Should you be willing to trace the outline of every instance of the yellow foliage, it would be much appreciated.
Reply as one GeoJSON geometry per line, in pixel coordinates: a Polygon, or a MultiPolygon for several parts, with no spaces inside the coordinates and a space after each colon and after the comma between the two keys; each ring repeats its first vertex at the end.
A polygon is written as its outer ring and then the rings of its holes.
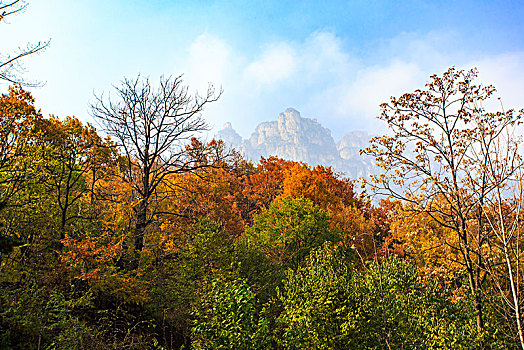
{"type": "Polygon", "coordinates": [[[393,215],[391,222],[391,236],[401,245],[406,257],[414,259],[419,267],[419,272],[424,275],[439,279],[448,280],[448,281],[460,276],[462,269],[458,238],[457,233],[448,228],[444,227],[432,218],[428,213],[411,211],[409,205],[398,206],[393,215]]]}

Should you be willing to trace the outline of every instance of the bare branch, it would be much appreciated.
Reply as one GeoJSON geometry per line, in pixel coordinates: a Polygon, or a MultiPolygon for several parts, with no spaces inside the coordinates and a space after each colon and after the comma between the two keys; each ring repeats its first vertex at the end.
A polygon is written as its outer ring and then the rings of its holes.
{"type": "Polygon", "coordinates": [[[208,103],[217,101],[223,91],[216,92],[211,84],[203,97],[197,94],[191,95],[187,86],[183,84],[182,76],[172,77],[161,77],[157,88],[152,87],[150,79],[139,76],[133,80],[125,78],[119,86],[115,86],[115,96],[95,96],[96,101],[91,107],[91,114],[97,119],[104,129],[115,141],[126,160],[127,167],[125,174],[140,197],[134,209],[136,214],[135,231],[135,249],[138,253],[142,250],[146,228],[154,217],[168,212],[157,210],[153,203],[158,196],[159,187],[165,187],[168,175],[196,172],[207,167],[213,167],[223,159],[213,158],[212,149],[194,139],[195,134],[209,129],[201,115],[208,103]]]}

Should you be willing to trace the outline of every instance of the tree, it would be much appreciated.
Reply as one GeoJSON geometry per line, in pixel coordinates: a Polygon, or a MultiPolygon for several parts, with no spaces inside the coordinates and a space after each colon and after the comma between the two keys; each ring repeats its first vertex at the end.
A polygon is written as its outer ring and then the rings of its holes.
{"type": "Polygon", "coordinates": [[[458,250],[467,276],[476,314],[477,329],[482,332],[484,325],[481,290],[488,276],[483,259],[487,249],[488,233],[485,229],[484,205],[487,197],[518,169],[519,165],[509,160],[499,159],[501,167],[505,168],[505,176],[498,179],[487,175],[491,159],[485,155],[492,153],[500,137],[518,124],[524,112],[516,113],[512,110],[492,112],[486,111],[484,104],[495,92],[494,86],[474,85],[477,69],[466,71],[450,68],[441,76],[433,75],[425,90],[416,90],[412,93],[407,93],[398,98],[392,97],[390,103],[382,104],[379,118],[387,123],[391,134],[371,139],[371,146],[361,152],[374,156],[377,162],[386,172],[371,179],[377,193],[385,194],[412,204],[409,208],[415,212],[427,214],[440,225],[453,231],[458,243],[452,248],[458,250]]]}
{"type": "Polygon", "coordinates": [[[478,154],[487,159],[486,176],[497,185],[491,193],[486,197],[484,213],[487,229],[490,233],[489,252],[484,258],[487,271],[488,270],[496,290],[499,294],[504,310],[505,319],[516,332],[521,349],[524,349],[524,333],[522,323],[523,317],[522,304],[524,300],[521,290],[523,285],[523,268],[522,261],[524,254],[521,235],[522,225],[522,204],[524,199],[523,176],[523,170],[524,162],[518,150],[519,144],[512,133],[504,133],[491,148],[481,148],[478,154]]]}
{"type": "Polygon", "coordinates": [[[413,204],[405,203],[398,205],[392,213],[390,226],[392,239],[397,243],[405,256],[417,263],[420,275],[441,281],[443,284],[456,283],[462,279],[463,271],[463,265],[461,262],[460,251],[454,248],[458,246],[458,238],[454,231],[441,225],[436,221],[427,213],[420,213],[413,209],[413,204]]]}
{"type": "Polygon", "coordinates": [[[35,159],[31,151],[32,133],[35,125],[42,117],[39,111],[35,109],[33,96],[19,86],[11,86],[7,94],[0,95],[0,215],[0,227],[2,231],[0,235],[0,253],[9,253],[13,247],[27,242],[21,230],[13,229],[20,224],[20,221],[11,215],[28,214],[21,208],[27,203],[26,199],[27,190],[35,182],[33,174],[35,159]]]}
{"type": "Polygon", "coordinates": [[[291,269],[287,271],[282,288],[278,290],[278,298],[282,305],[282,310],[278,320],[284,327],[281,343],[282,348],[295,349],[307,348],[324,349],[337,349],[354,348],[360,339],[353,343],[356,336],[347,324],[354,300],[351,290],[351,282],[353,266],[350,256],[344,253],[341,248],[335,246],[329,242],[311,252],[305,260],[304,264],[295,271],[291,269]]]}
{"type": "Polygon", "coordinates": [[[84,125],[75,117],[67,117],[64,121],[52,116],[48,119],[41,119],[35,126],[35,143],[42,158],[42,169],[45,174],[44,184],[54,196],[59,213],[60,221],[61,240],[65,237],[66,224],[73,219],[85,218],[82,214],[80,208],[73,210],[83,196],[89,192],[93,192],[96,184],[99,180],[101,169],[112,161],[114,161],[110,142],[101,138],[97,133],[94,127],[90,124],[84,125]]]}
{"type": "Polygon", "coordinates": [[[20,0],[13,0],[6,3],[2,2],[0,2],[0,11],[2,11],[0,14],[0,21],[4,21],[6,17],[17,13],[22,11],[23,10],[27,7],[27,5],[24,1],[20,0]]]}
{"type": "Polygon", "coordinates": [[[156,91],[151,85],[149,79],[138,76],[135,80],[124,79],[120,87],[115,87],[117,96],[116,100],[109,98],[105,99],[103,95],[96,97],[96,103],[92,105],[92,115],[100,122],[122,151],[125,164],[123,173],[125,180],[131,183],[136,194],[136,202],[133,209],[135,214],[134,237],[134,251],[139,252],[143,250],[146,229],[158,214],[172,214],[164,212],[153,204],[164,195],[159,188],[166,183],[168,175],[188,173],[217,164],[218,160],[210,156],[210,149],[195,141],[188,145],[195,133],[206,130],[207,126],[201,114],[207,104],[215,101],[221,96],[221,90],[218,94],[210,85],[205,96],[191,95],[188,91],[188,87],[183,84],[182,75],[175,78],[160,78],[160,85],[156,91]]]}
{"type": "Polygon", "coordinates": [[[250,215],[244,219],[249,222],[252,221],[252,215],[260,213],[261,210],[268,207],[277,196],[281,195],[282,189],[282,183],[284,179],[286,170],[296,163],[272,156],[266,159],[261,157],[260,161],[252,173],[245,179],[245,183],[243,193],[247,200],[247,210],[250,215]]]}
{"type": "Polygon", "coordinates": [[[9,94],[4,94],[0,96],[0,210],[6,206],[9,200],[20,188],[24,180],[25,171],[21,159],[24,155],[26,149],[27,141],[30,132],[33,127],[35,120],[41,117],[34,107],[34,100],[30,93],[25,91],[20,87],[9,87],[9,94]]]}
{"type": "Polygon", "coordinates": [[[342,178],[329,167],[317,166],[312,168],[302,163],[292,163],[283,171],[284,177],[281,186],[281,197],[303,197],[310,200],[331,215],[330,225],[340,231],[342,244],[348,247],[353,246],[363,258],[372,255],[375,249],[374,238],[377,234],[376,219],[373,214],[371,206],[364,200],[356,196],[353,187],[353,181],[346,178],[342,178]]]}
{"type": "MultiPolygon", "coordinates": [[[[25,82],[19,77],[17,77],[17,72],[19,73],[23,69],[20,63],[21,59],[32,54],[42,51],[49,45],[49,41],[42,42],[38,42],[35,44],[27,44],[25,48],[21,49],[16,53],[12,54],[0,54],[0,80],[4,80],[11,83],[29,85],[36,85],[25,82]]],[[[27,7],[27,3],[22,0],[10,0],[6,2],[0,0],[0,23],[5,21],[7,17],[18,13],[22,11],[27,7]]]]}
{"type": "Polygon", "coordinates": [[[308,199],[302,197],[296,198],[286,197],[275,201],[265,210],[255,217],[254,224],[246,230],[249,243],[263,251],[274,263],[287,267],[296,267],[309,253],[313,249],[320,246],[326,241],[339,241],[339,236],[337,231],[330,228],[329,222],[330,218],[326,211],[315,205],[308,199]]]}

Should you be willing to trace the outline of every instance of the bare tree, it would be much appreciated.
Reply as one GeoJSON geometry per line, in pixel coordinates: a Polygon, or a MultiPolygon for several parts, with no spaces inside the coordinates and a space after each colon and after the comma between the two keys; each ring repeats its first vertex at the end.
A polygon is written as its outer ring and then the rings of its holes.
{"type": "Polygon", "coordinates": [[[217,94],[211,85],[204,96],[191,95],[180,76],[173,79],[161,77],[158,89],[152,87],[148,78],[138,77],[134,80],[124,79],[119,87],[115,87],[116,91],[116,99],[100,97],[96,97],[96,103],[92,105],[92,115],[98,120],[120,148],[126,163],[124,174],[126,180],[130,181],[137,196],[137,202],[134,207],[135,218],[134,233],[134,250],[139,253],[143,249],[146,229],[161,212],[153,204],[154,200],[159,194],[160,189],[166,182],[170,174],[192,172],[213,165],[216,159],[211,162],[203,160],[208,156],[206,147],[188,147],[196,132],[207,130],[207,125],[201,114],[207,104],[215,101],[222,95],[220,90],[217,94]]]}
{"type": "MultiPolygon", "coordinates": [[[[30,83],[23,80],[20,75],[24,70],[20,62],[25,57],[34,54],[43,50],[49,45],[49,40],[47,41],[39,42],[32,44],[27,44],[24,48],[20,47],[16,53],[8,54],[0,52],[0,80],[4,80],[16,84],[20,84],[28,86],[32,86],[39,85],[36,83],[30,83]]],[[[27,8],[27,2],[20,0],[13,0],[5,2],[0,0],[0,23],[5,22],[6,18],[21,12],[27,8]]]]}
{"type": "Polygon", "coordinates": [[[387,123],[391,134],[373,138],[370,147],[360,152],[374,156],[378,164],[385,170],[384,174],[372,178],[373,187],[376,192],[411,203],[412,210],[429,215],[438,223],[456,233],[458,246],[448,243],[454,249],[460,252],[473,300],[478,331],[483,331],[484,325],[481,289],[489,274],[484,259],[488,247],[490,231],[485,229],[485,206],[488,196],[502,186],[519,168],[511,159],[500,157],[505,174],[500,177],[489,176],[490,155],[498,151],[494,148],[501,136],[518,123],[523,113],[517,114],[512,110],[492,113],[485,110],[484,102],[492,96],[495,90],[493,86],[480,86],[473,84],[477,74],[476,68],[466,72],[451,68],[441,76],[434,75],[424,90],[417,90],[397,98],[392,97],[390,103],[382,104],[379,118],[387,123]]]}

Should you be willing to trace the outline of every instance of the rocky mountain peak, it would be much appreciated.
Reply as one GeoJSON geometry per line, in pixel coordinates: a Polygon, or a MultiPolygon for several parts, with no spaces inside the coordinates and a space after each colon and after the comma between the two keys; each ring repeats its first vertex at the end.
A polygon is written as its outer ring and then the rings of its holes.
{"type": "Polygon", "coordinates": [[[278,123],[286,124],[290,123],[289,124],[293,123],[298,124],[300,123],[302,119],[300,113],[296,110],[292,108],[287,108],[284,112],[279,114],[278,119],[278,123]]]}
{"type": "Polygon", "coordinates": [[[370,166],[358,153],[358,149],[365,146],[367,142],[367,134],[363,132],[355,132],[349,133],[336,145],[331,135],[330,130],[324,127],[316,120],[302,117],[299,111],[288,107],[284,112],[280,113],[276,121],[264,122],[257,126],[249,139],[243,140],[233,128],[229,122],[224,125],[224,129],[219,131],[216,136],[240,151],[247,159],[257,162],[261,156],[268,157],[273,155],[286,159],[297,161],[303,161],[313,166],[318,165],[332,166],[336,170],[341,171],[354,178],[369,174],[370,166]]]}
{"type": "Polygon", "coordinates": [[[237,149],[241,147],[242,143],[242,138],[233,128],[231,123],[227,121],[224,125],[224,129],[220,130],[215,136],[216,139],[220,139],[222,140],[227,144],[237,149]]]}

